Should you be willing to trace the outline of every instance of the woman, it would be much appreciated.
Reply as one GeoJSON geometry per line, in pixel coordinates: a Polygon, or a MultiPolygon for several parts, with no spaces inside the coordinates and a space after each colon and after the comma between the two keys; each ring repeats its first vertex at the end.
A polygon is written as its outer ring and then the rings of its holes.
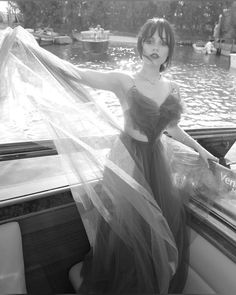
{"type": "MultiPolygon", "coordinates": [[[[80,82],[96,88],[100,88],[114,92],[120,101],[125,118],[124,131],[120,134],[120,139],[137,165],[148,184],[154,199],[160,207],[163,214],[173,235],[178,251],[178,265],[174,276],[170,278],[169,293],[180,293],[184,287],[187,273],[188,251],[188,239],[185,224],[185,216],[182,203],[184,191],[181,196],[171,180],[171,173],[161,141],[163,131],[167,131],[172,138],[183,143],[198,152],[208,166],[208,160],[218,160],[190,137],[178,124],[183,108],[177,84],[165,78],[162,73],[171,63],[174,47],[174,36],[171,26],[166,20],[154,18],[147,21],[141,29],[138,38],[137,48],[142,62],[142,66],[139,72],[132,76],[117,72],[102,73],[94,71],[79,71],[80,82]]],[[[96,240],[95,245],[84,262],[81,274],[83,282],[79,291],[86,294],[91,292],[118,293],[166,293],[166,288],[162,289],[162,284],[158,279],[157,271],[151,256],[144,258],[148,261],[141,261],[146,272],[146,276],[138,269],[140,265],[137,256],[143,251],[136,251],[126,245],[109,227],[105,221],[101,219],[97,230],[98,234],[96,240]]],[[[151,240],[150,230],[145,222],[138,224],[142,229],[140,235],[144,236],[146,241],[151,240]]],[[[104,174],[104,183],[113,182],[107,170],[104,174]]],[[[113,147],[113,157],[116,157],[115,147],[113,147]]]]}
{"type": "MultiPolygon", "coordinates": [[[[183,204],[186,194],[191,193],[187,187],[180,188],[174,180],[168,147],[164,143],[164,130],[174,139],[194,149],[202,158],[207,166],[209,160],[218,160],[195,141],[178,125],[183,109],[177,84],[165,78],[162,73],[171,63],[174,47],[174,35],[170,24],[164,19],[155,18],[147,21],[140,30],[137,46],[142,63],[141,69],[133,76],[116,71],[102,72],[80,69],[57,58],[23,38],[20,41],[26,53],[19,58],[30,57],[29,67],[23,71],[20,67],[18,76],[28,77],[24,72],[29,70],[39,78],[42,69],[46,68],[45,75],[49,73],[46,80],[30,82],[38,89],[43,89],[46,83],[54,85],[52,91],[58,86],[58,96],[65,86],[67,90],[62,93],[66,96],[76,93],[81,102],[93,99],[85,96],[80,84],[114,92],[119,99],[124,115],[124,127],[112,145],[109,157],[103,166],[95,151],[89,147],[90,141],[84,139],[84,134],[90,129],[87,124],[91,103],[86,104],[75,113],[81,118],[80,129],[84,128],[81,136],[77,132],[75,136],[63,132],[84,150],[86,157],[82,153],[83,161],[99,168],[103,174],[102,193],[98,196],[93,188],[81,176],[80,181],[84,182],[87,195],[82,197],[75,189],[74,195],[82,205],[86,214],[85,224],[88,220],[93,225],[92,229],[91,250],[85,259],[81,271],[82,283],[78,291],[85,294],[104,293],[164,294],[182,292],[186,280],[188,264],[188,237],[186,229],[186,219],[183,204]],[[38,62],[38,67],[32,67],[32,59],[38,62]]],[[[50,119],[57,118],[52,125],[58,129],[69,126],[71,114],[67,109],[67,104],[61,106],[60,113],[57,96],[51,93],[41,109],[47,116],[50,112],[50,119]],[[64,115],[68,120],[63,124],[58,123],[64,115]],[[50,100],[54,102],[48,107],[50,100]]],[[[76,164],[77,157],[69,161],[79,175],[85,170],[76,164]]],[[[90,122],[96,128],[97,120],[91,116],[90,122]]],[[[68,141],[62,140],[61,144],[67,148],[68,141]]],[[[7,48],[7,42],[4,42],[1,49],[7,48]]],[[[20,49],[18,37],[16,47],[20,49]]],[[[5,57],[4,63],[10,65],[5,57]]],[[[73,153],[68,152],[69,157],[73,153]]],[[[36,105],[40,104],[40,99],[36,105]]]]}

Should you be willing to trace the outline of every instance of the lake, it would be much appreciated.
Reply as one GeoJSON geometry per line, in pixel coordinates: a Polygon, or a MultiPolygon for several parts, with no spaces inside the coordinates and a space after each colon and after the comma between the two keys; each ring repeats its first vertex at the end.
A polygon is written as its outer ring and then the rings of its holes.
{"type": "MultiPolygon", "coordinates": [[[[181,96],[186,106],[186,110],[180,123],[182,127],[192,128],[213,127],[225,127],[232,126],[236,127],[236,70],[229,69],[229,57],[213,55],[205,55],[200,53],[196,53],[191,46],[177,46],[175,52],[172,67],[164,74],[179,83],[180,87],[181,96]]],[[[81,45],[77,42],[70,45],[59,46],[59,45],[48,46],[44,48],[59,56],[83,68],[87,68],[101,70],[108,70],[117,69],[134,73],[140,66],[140,61],[136,51],[133,47],[110,46],[107,56],[100,60],[90,60],[82,54],[81,45]]],[[[44,125],[37,118],[34,114],[30,114],[26,121],[28,125],[20,126],[11,121],[7,122],[2,116],[0,119],[0,127],[1,131],[0,138],[0,143],[46,139],[48,135],[44,125]]],[[[106,104],[110,110],[118,119],[122,121],[122,113],[117,99],[112,93],[106,92],[100,90],[96,91],[93,90],[93,94],[106,104]]]]}

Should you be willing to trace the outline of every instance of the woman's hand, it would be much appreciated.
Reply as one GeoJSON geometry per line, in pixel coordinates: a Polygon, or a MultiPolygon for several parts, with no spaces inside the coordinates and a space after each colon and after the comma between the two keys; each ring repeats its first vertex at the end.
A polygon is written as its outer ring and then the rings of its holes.
{"type": "Polygon", "coordinates": [[[174,125],[176,126],[169,127],[167,130],[168,134],[173,138],[188,146],[198,152],[200,156],[206,164],[209,169],[209,161],[219,162],[219,160],[218,158],[214,156],[209,152],[201,145],[183,130],[179,125],[174,125]]]}
{"type": "Polygon", "coordinates": [[[199,154],[203,160],[206,164],[209,169],[209,161],[213,161],[218,163],[219,161],[219,159],[206,150],[205,149],[201,149],[199,152],[199,154]]]}

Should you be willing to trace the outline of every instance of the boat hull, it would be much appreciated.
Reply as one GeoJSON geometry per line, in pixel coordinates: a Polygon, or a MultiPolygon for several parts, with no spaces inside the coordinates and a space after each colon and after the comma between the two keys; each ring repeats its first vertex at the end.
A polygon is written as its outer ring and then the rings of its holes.
{"type": "Polygon", "coordinates": [[[78,32],[74,30],[73,32],[72,30],[72,36],[75,40],[80,42],[82,45],[82,50],[85,55],[90,57],[94,57],[95,58],[104,56],[107,53],[109,45],[109,37],[110,31],[108,30],[99,31],[93,30],[78,32]]]}
{"type": "MultiPolygon", "coordinates": [[[[21,231],[24,257],[25,273],[27,292],[31,294],[72,294],[74,291],[68,277],[68,273],[71,267],[77,263],[83,260],[86,254],[90,249],[89,241],[82,221],[77,209],[77,207],[68,186],[63,186],[59,173],[55,175],[59,178],[61,187],[48,189],[48,184],[44,191],[43,190],[32,192],[32,186],[30,186],[31,194],[26,192],[19,196],[19,189],[15,185],[11,188],[18,193],[12,200],[0,201],[0,224],[15,221],[19,223],[21,231]]],[[[192,275],[193,271],[200,273],[202,278],[211,286],[216,287],[215,291],[225,294],[223,287],[227,288],[231,291],[235,286],[235,282],[234,278],[236,265],[231,260],[229,261],[219,253],[212,257],[214,247],[199,236],[194,243],[191,243],[191,259],[196,258],[195,262],[191,260],[190,274],[186,287],[185,293],[192,294],[200,293],[205,294],[210,292],[204,288],[200,290],[201,284],[196,283],[196,276],[192,275]],[[222,258],[215,268],[220,279],[222,276],[222,265],[231,272],[226,276],[230,281],[224,282],[222,289],[217,289],[218,286],[214,286],[216,271],[212,277],[212,268],[206,267],[217,261],[218,257],[222,258]],[[202,259],[202,253],[206,252],[207,254],[202,259]],[[205,262],[207,257],[209,257],[209,261],[205,262]],[[196,269],[200,264],[200,270],[196,269]],[[228,287],[231,281],[231,288],[228,287]],[[209,268],[209,272],[204,271],[209,268]],[[205,251],[208,246],[208,252],[205,251]]],[[[43,144],[33,142],[28,145],[22,146],[23,143],[18,143],[14,145],[4,145],[0,146],[0,161],[22,161],[23,168],[25,164],[24,160],[34,159],[40,161],[40,165],[37,165],[42,172],[43,165],[43,157],[46,162],[57,155],[55,147],[52,143],[48,142],[43,144]],[[16,151],[10,152],[10,148],[16,151]]],[[[209,151],[218,157],[222,159],[236,140],[236,128],[221,128],[219,129],[192,129],[186,130],[190,135],[209,151]]],[[[205,223],[195,215],[192,214],[196,221],[193,225],[195,230],[200,230],[200,234],[204,234],[212,239],[217,233],[209,225],[206,229],[205,223]]],[[[94,188],[98,195],[101,191],[101,183],[98,181],[94,188]]],[[[14,175],[15,167],[9,174],[11,179],[20,175],[14,175]]],[[[235,254],[235,247],[228,243],[227,248],[232,247],[235,254]]],[[[20,169],[20,174],[24,173],[24,169],[20,169]]],[[[8,185],[6,190],[10,191],[11,187],[8,185]]],[[[225,249],[227,240],[224,240],[224,247],[225,249]]],[[[50,177],[47,177],[46,182],[50,181],[50,177]]],[[[55,179],[51,180],[55,186],[55,179]]],[[[1,190],[1,195],[5,195],[1,190]]],[[[25,182],[24,189],[27,184],[25,182]]]]}
{"type": "Polygon", "coordinates": [[[236,53],[231,53],[230,56],[230,67],[236,69],[236,53]]]}
{"type": "Polygon", "coordinates": [[[68,36],[66,35],[64,36],[58,36],[54,37],[54,44],[63,45],[70,44],[72,43],[72,39],[68,36]]]}
{"type": "Polygon", "coordinates": [[[83,53],[87,55],[90,55],[95,57],[104,55],[106,54],[108,50],[109,42],[108,40],[99,40],[95,41],[87,40],[81,40],[83,53]]]}
{"type": "Polygon", "coordinates": [[[236,53],[236,44],[233,44],[221,42],[215,42],[215,44],[214,45],[217,50],[218,53],[225,56],[230,56],[231,53],[236,53]]]}
{"type": "Polygon", "coordinates": [[[216,49],[210,50],[212,51],[207,51],[204,45],[198,45],[194,43],[193,45],[192,43],[192,46],[195,52],[201,53],[204,54],[214,54],[216,53],[216,49]]]}
{"type": "Polygon", "coordinates": [[[53,37],[46,34],[43,34],[33,33],[33,35],[36,40],[39,44],[41,46],[52,45],[54,41],[53,37]]]}

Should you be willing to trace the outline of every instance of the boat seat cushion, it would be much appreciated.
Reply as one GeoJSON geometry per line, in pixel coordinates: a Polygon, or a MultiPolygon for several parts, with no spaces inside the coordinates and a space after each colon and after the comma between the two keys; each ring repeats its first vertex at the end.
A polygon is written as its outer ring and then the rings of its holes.
{"type": "Polygon", "coordinates": [[[20,228],[18,222],[12,222],[0,225],[0,294],[26,294],[26,287],[24,271],[24,266],[22,245],[22,241],[20,228]]]}
{"type": "Polygon", "coordinates": [[[200,235],[193,230],[191,230],[191,234],[194,238],[190,246],[190,265],[188,277],[186,285],[184,290],[184,294],[235,294],[236,286],[235,274],[236,272],[236,266],[235,262],[230,259],[222,252],[214,246],[208,241],[200,235]]]}
{"type": "Polygon", "coordinates": [[[82,262],[80,262],[76,264],[70,269],[69,274],[69,279],[76,293],[78,293],[79,288],[82,283],[82,276],[81,278],[80,274],[82,267],[82,262]]]}

